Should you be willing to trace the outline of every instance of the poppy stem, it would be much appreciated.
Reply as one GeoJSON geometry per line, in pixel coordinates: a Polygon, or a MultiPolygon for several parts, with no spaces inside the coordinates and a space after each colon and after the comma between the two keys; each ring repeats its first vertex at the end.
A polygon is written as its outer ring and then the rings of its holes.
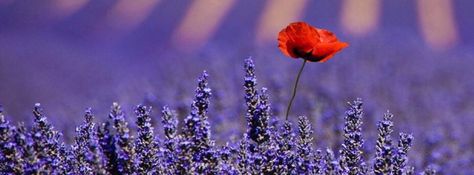
{"type": "Polygon", "coordinates": [[[298,74],[296,78],[295,84],[294,84],[292,96],[289,102],[286,112],[286,116],[285,120],[288,120],[289,113],[294,99],[296,95],[297,88],[300,77],[303,70],[307,61],[304,59],[303,58],[303,63],[299,70],[298,74]]]}

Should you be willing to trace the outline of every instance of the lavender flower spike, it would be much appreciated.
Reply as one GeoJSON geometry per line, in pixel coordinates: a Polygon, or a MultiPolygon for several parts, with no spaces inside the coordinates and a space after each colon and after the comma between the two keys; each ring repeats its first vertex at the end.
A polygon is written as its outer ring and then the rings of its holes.
{"type": "Polygon", "coordinates": [[[313,150],[312,149],[312,143],[313,137],[311,136],[313,131],[312,130],[310,122],[305,116],[300,116],[298,119],[298,133],[297,148],[296,146],[298,157],[298,163],[297,170],[298,174],[308,174],[313,171],[314,171],[315,166],[312,157],[313,150]]]}
{"type": "Polygon", "coordinates": [[[363,174],[361,165],[362,159],[362,153],[363,153],[361,149],[364,142],[361,131],[362,119],[362,104],[363,104],[362,100],[358,98],[357,100],[352,103],[349,103],[349,110],[346,112],[344,130],[344,141],[341,148],[340,153],[340,166],[343,172],[352,175],[359,175],[363,174]]]}
{"type": "Polygon", "coordinates": [[[374,166],[374,173],[378,175],[389,174],[392,172],[392,156],[393,152],[391,134],[393,131],[393,124],[392,120],[393,116],[388,110],[384,115],[383,120],[378,123],[378,136],[376,144],[376,154],[374,166]]]}
{"type": "Polygon", "coordinates": [[[249,123],[248,124],[249,129],[248,132],[249,137],[258,144],[260,145],[265,142],[269,140],[270,136],[269,130],[270,128],[269,124],[270,116],[270,108],[271,110],[270,104],[268,99],[269,99],[266,88],[262,88],[261,94],[259,96],[259,102],[255,111],[249,123]]]}
{"type": "Polygon", "coordinates": [[[196,173],[202,173],[206,172],[208,168],[211,168],[210,164],[210,160],[213,159],[209,153],[214,144],[214,140],[211,140],[210,125],[207,114],[209,105],[210,104],[211,90],[208,86],[208,75],[205,70],[202,75],[198,79],[198,85],[195,91],[195,96],[191,106],[191,111],[189,116],[187,116],[184,122],[183,133],[184,140],[180,144],[180,164],[181,168],[178,168],[181,173],[187,173],[191,172],[196,173]]]}
{"type": "Polygon", "coordinates": [[[247,122],[250,122],[252,116],[253,116],[258,104],[258,99],[257,84],[257,80],[255,74],[255,66],[251,57],[250,57],[245,60],[244,68],[246,73],[244,79],[245,100],[247,108],[246,114],[247,122]]]}
{"type": "Polygon", "coordinates": [[[135,149],[136,148],[138,164],[138,168],[137,169],[139,174],[154,174],[154,167],[156,167],[157,158],[156,156],[158,152],[156,148],[157,144],[155,143],[153,129],[151,125],[151,107],[147,107],[142,105],[138,105],[135,110],[135,113],[137,116],[138,136],[135,149]]]}
{"type": "Polygon", "coordinates": [[[164,130],[164,133],[167,140],[173,139],[176,137],[177,133],[178,121],[175,114],[172,112],[168,106],[164,106],[162,110],[162,122],[164,130]]]}
{"type": "Polygon", "coordinates": [[[399,139],[397,150],[393,160],[394,164],[393,169],[393,174],[396,175],[401,175],[406,174],[407,171],[409,171],[407,164],[408,158],[407,154],[409,150],[410,150],[413,143],[413,137],[411,134],[401,133],[400,134],[400,141],[399,139]]]}
{"type": "Polygon", "coordinates": [[[3,109],[0,104],[0,162],[1,160],[0,168],[0,172],[17,174],[21,174],[24,172],[23,169],[24,168],[22,163],[23,161],[19,151],[13,139],[14,134],[15,130],[16,130],[14,126],[11,126],[9,121],[5,119],[5,117],[3,114],[3,109]]]}
{"type": "Polygon", "coordinates": [[[34,166],[37,166],[39,173],[57,173],[59,165],[61,162],[59,158],[60,156],[59,152],[60,148],[59,138],[61,135],[58,131],[54,130],[54,129],[48,121],[43,112],[43,109],[39,103],[36,103],[33,112],[35,118],[32,130],[33,146],[38,160],[34,166]]]}
{"type": "Polygon", "coordinates": [[[109,174],[118,174],[118,166],[117,162],[118,160],[116,152],[116,148],[114,136],[110,133],[110,123],[108,122],[104,122],[106,123],[102,123],[97,129],[97,132],[98,140],[100,147],[103,152],[104,158],[106,162],[105,167],[105,168],[109,174]]]}
{"type": "Polygon", "coordinates": [[[109,113],[109,118],[113,120],[115,130],[116,130],[115,140],[116,148],[118,171],[124,174],[130,174],[136,171],[135,151],[133,142],[133,138],[129,132],[128,124],[125,120],[125,116],[118,103],[113,103],[110,114],[109,113]]]}

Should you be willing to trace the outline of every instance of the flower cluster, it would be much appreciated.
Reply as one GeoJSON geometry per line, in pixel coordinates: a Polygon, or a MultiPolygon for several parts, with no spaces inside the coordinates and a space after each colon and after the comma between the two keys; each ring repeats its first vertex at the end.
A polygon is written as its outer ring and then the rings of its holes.
{"type": "MultiPolygon", "coordinates": [[[[315,146],[318,140],[314,139],[311,118],[300,116],[296,124],[286,121],[279,123],[272,114],[268,91],[265,87],[258,91],[253,62],[250,58],[245,61],[246,76],[244,81],[246,108],[247,130],[237,142],[230,141],[223,145],[217,145],[212,137],[208,112],[212,94],[208,82],[208,75],[205,71],[199,78],[189,115],[185,117],[182,130],[178,128],[178,117],[175,111],[166,106],[161,111],[161,123],[163,127],[163,137],[156,133],[152,125],[155,118],[151,106],[139,105],[135,107],[136,134],[132,134],[125,112],[118,103],[113,103],[109,116],[109,121],[98,123],[94,122],[94,116],[90,108],[86,109],[83,123],[76,127],[74,142],[70,147],[61,140],[61,135],[48,121],[40,104],[36,104],[33,111],[34,119],[32,127],[27,127],[23,124],[14,125],[9,122],[0,108],[0,174],[334,174],[338,175],[385,174],[414,174],[414,166],[410,166],[408,155],[413,143],[413,135],[400,133],[400,138],[397,145],[393,145],[391,135],[393,131],[392,114],[387,113],[378,124],[378,135],[373,159],[363,157],[364,140],[362,136],[363,104],[361,98],[349,104],[349,108],[346,113],[343,134],[344,141],[339,148],[319,148],[315,146]]],[[[436,173],[436,168],[431,166],[421,173],[432,174],[436,173]]]]}

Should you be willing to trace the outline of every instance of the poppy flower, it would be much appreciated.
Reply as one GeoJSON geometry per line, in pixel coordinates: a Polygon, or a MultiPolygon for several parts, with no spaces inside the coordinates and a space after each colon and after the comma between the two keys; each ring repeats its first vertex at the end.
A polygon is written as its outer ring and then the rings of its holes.
{"type": "Polygon", "coordinates": [[[294,58],[302,58],[308,61],[313,62],[324,62],[328,60],[332,57],[339,51],[344,48],[348,46],[348,44],[344,42],[339,41],[335,35],[331,32],[327,30],[323,29],[319,29],[308,24],[304,22],[295,22],[290,24],[285,28],[279,32],[278,39],[279,44],[278,46],[283,53],[288,56],[294,58]]]}
{"type": "Polygon", "coordinates": [[[293,87],[292,95],[288,104],[286,112],[286,120],[288,120],[289,113],[294,99],[296,95],[298,83],[306,63],[309,62],[324,62],[328,60],[334,56],[337,52],[348,46],[348,44],[344,42],[339,41],[335,35],[331,32],[327,30],[323,29],[319,29],[308,24],[304,22],[295,22],[290,24],[285,28],[279,32],[278,39],[279,44],[278,46],[283,53],[288,56],[294,58],[303,58],[303,63],[298,72],[295,83],[293,87]]]}

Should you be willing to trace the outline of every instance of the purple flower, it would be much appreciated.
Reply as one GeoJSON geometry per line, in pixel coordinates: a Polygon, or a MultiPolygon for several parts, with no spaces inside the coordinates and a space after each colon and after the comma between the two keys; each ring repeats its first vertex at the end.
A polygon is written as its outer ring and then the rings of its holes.
{"type": "Polygon", "coordinates": [[[316,168],[312,158],[313,155],[312,144],[313,137],[311,136],[313,132],[311,126],[310,121],[304,116],[300,116],[298,119],[298,138],[296,143],[296,148],[298,163],[297,170],[298,174],[308,174],[314,171],[315,167],[316,168]]]}
{"type": "Polygon", "coordinates": [[[361,149],[364,142],[361,131],[362,119],[362,103],[361,99],[358,99],[352,103],[349,103],[349,110],[346,112],[344,130],[344,141],[341,148],[340,153],[340,166],[343,172],[352,175],[362,175],[362,169],[361,165],[362,159],[362,153],[363,153],[361,149]]]}
{"type": "Polygon", "coordinates": [[[257,81],[255,73],[255,66],[251,57],[250,57],[245,60],[244,68],[245,70],[244,84],[245,96],[245,100],[247,108],[246,115],[247,122],[250,122],[252,117],[253,116],[258,104],[258,100],[257,81]]]}
{"type": "MultiPolygon", "coordinates": [[[[276,142],[278,147],[277,154],[276,163],[275,161],[276,168],[276,172],[279,174],[290,174],[294,172],[296,168],[296,154],[294,153],[295,143],[295,135],[292,129],[292,125],[290,121],[285,121],[279,132],[276,133],[276,138],[275,142],[276,142]]],[[[277,131],[279,130],[274,130],[277,131]]]]}
{"type": "Polygon", "coordinates": [[[14,140],[17,147],[22,157],[21,161],[23,165],[24,170],[23,171],[27,174],[33,174],[38,171],[37,163],[35,163],[39,160],[37,160],[36,153],[33,146],[33,142],[30,134],[25,126],[23,122],[22,122],[18,124],[14,137],[14,140]]]}
{"type": "Polygon", "coordinates": [[[408,158],[407,154],[408,152],[411,148],[413,140],[414,139],[412,135],[404,133],[400,133],[400,140],[398,141],[398,145],[396,153],[394,157],[393,164],[394,162],[393,170],[393,174],[396,175],[401,175],[408,172],[410,167],[406,167],[408,158]]]}
{"type": "Polygon", "coordinates": [[[11,126],[9,121],[5,119],[5,117],[3,114],[3,109],[0,104],[0,161],[2,162],[0,165],[0,172],[9,173],[20,174],[24,174],[24,168],[22,156],[14,141],[14,136],[16,128],[13,126],[11,126]]]}
{"type": "Polygon", "coordinates": [[[386,174],[390,174],[392,171],[392,156],[393,152],[391,134],[393,131],[393,124],[392,120],[393,116],[390,112],[386,111],[388,112],[384,114],[383,120],[378,123],[378,135],[376,145],[376,154],[374,166],[374,173],[378,175],[386,174]]]}
{"type": "Polygon", "coordinates": [[[113,135],[110,132],[110,127],[109,129],[110,123],[108,122],[104,122],[106,123],[102,123],[97,129],[97,132],[98,140],[100,147],[103,152],[105,162],[105,168],[109,174],[118,174],[118,166],[117,162],[118,160],[116,152],[115,140],[113,135]]]}
{"type": "Polygon", "coordinates": [[[175,114],[170,110],[168,106],[164,106],[162,110],[162,122],[164,130],[165,137],[167,140],[171,140],[175,138],[176,138],[177,133],[178,121],[175,114]]]}
{"type": "Polygon", "coordinates": [[[269,99],[266,88],[262,88],[261,93],[259,96],[258,104],[248,124],[248,136],[255,142],[259,145],[269,140],[270,138],[269,124],[270,116],[270,111],[271,107],[270,106],[269,99]]]}
{"type": "MultiPolygon", "coordinates": [[[[74,172],[80,174],[92,174],[96,173],[99,174],[103,174],[106,172],[101,148],[98,141],[97,132],[95,128],[95,124],[93,121],[94,117],[92,113],[91,108],[87,108],[85,112],[84,119],[84,123],[77,127],[76,130],[75,143],[72,148],[72,152],[74,155],[74,172]]],[[[68,152],[67,151],[64,147],[64,152],[68,152]]]]}
{"type": "Polygon", "coordinates": [[[237,154],[237,168],[240,174],[249,174],[251,173],[250,164],[250,158],[252,155],[250,151],[249,150],[249,142],[247,134],[244,134],[238,145],[239,146],[237,154]]]}
{"type": "Polygon", "coordinates": [[[195,96],[191,106],[191,111],[190,115],[186,117],[185,121],[185,125],[183,131],[184,136],[188,141],[192,141],[194,145],[198,152],[202,148],[207,148],[211,146],[212,142],[210,139],[210,125],[208,121],[207,111],[210,103],[211,90],[208,86],[208,75],[205,70],[198,80],[198,86],[195,92],[195,96]]]}
{"type": "Polygon", "coordinates": [[[54,173],[58,172],[61,161],[60,160],[60,145],[59,139],[61,135],[58,131],[54,130],[54,129],[48,121],[43,112],[43,109],[39,103],[37,103],[34,108],[33,113],[35,117],[31,134],[33,139],[33,147],[36,153],[37,161],[35,166],[38,168],[38,173],[54,173]]]}
{"type": "Polygon", "coordinates": [[[323,165],[323,170],[324,174],[329,175],[331,175],[340,174],[341,170],[339,166],[339,162],[336,159],[334,153],[331,149],[327,148],[326,150],[326,154],[324,156],[323,161],[324,167],[323,165]]]}
{"type": "Polygon", "coordinates": [[[118,103],[113,103],[110,114],[109,113],[109,118],[113,120],[114,126],[116,133],[114,138],[116,146],[115,145],[117,157],[117,168],[120,173],[129,174],[133,173],[136,169],[135,152],[133,141],[133,136],[131,136],[129,132],[128,124],[125,120],[125,116],[118,103]]]}
{"type": "Polygon", "coordinates": [[[203,173],[209,171],[209,168],[214,167],[210,164],[214,164],[215,156],[211,151],[211,149],[214,145],[214,141],[211,140],[210,125],[208,119],[207,113],[210,102],[211,90],[208,86],[208,75],[205,70],[202,75],[198,79],[198,85],[195,91],[195,96],[191,106],[191,111],[189,116],[187,116],[184,122],[185,126],[183,128],[183,139],[179,145],[180,153],[179,160],[180,164],[178,168],[181,173],[189,172],[198,173],[203,173]]]}
{"type": "Polygon", "coordinates": [[[217,174],[228,174],[230,175],[239,174],[239,172],[236,167],[233,166],[233,158],[232,156],[234,151],[229,144],[230,143],[227,143],[219,149],[218,154],[219,159],[218,164],[216,171],[217,174]]]}
{"type": "Polygon", "coordinates": [[[177,134],[178,121],[176,116],[174,112],[170,110],[168,106],[164,106],[162,110],[162,122],[165,136],[163,152],[164,155],[164,159],[163,163],[166,168],[165,169],[166,174],[172,174],[177,173],[177,166],[176,164],[178,159],[176,154],[178,141],[177,134]]]}
{"type": "Polygon", "coordinates": [[[150,174],[154,173],[157,166],[158,159],[157,155],[159,151],[156,149],[157,145],[154,138],[153,128],[151,125],[151,107],[147,107],[142,105],[138,105],[135,110],[135,113],[137,117],[138,135],[135,149],[137,153],[138,166],[137,170],[139,174],[150,174]]]}

